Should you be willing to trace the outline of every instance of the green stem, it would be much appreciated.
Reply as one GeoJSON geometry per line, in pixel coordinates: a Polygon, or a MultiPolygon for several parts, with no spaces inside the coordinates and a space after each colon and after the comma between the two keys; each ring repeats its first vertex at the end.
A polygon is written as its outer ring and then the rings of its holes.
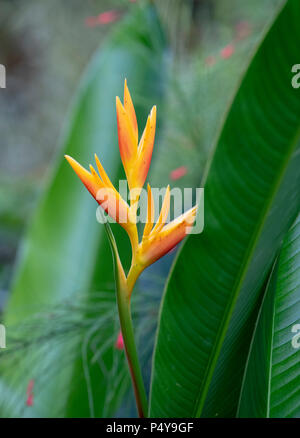
{"type": "Polygon", "coordinates": [[[117,302],[118,306],[121,329],[124,343],[125,351],[127,359],[132,380],[135,397],[139,416],[141,418],[146,418],[148,409],[146,394],[139,362],[135,341],[130,308],[130,300],[128,296],[128,291],[118,283],[117,286],[117,302]]]}
{"type": "MultiPolygon", "coordinates": [[[[109,224],[105,222],[105,227],[112,251],[114,263],[117,301],[120,322],[126,355],[132,380],[133,386],[138,412],[140,418],[146,417],[148,409],[146,393],[142,376],[135,341],[130,306],[130,296],[138,275],[134,270],[130,276],[129,282],[125,275],[119,256],[115,240],[109,224]]],[[[133,240],[136,245],[137,233],[133,235],[133,240]]]]}

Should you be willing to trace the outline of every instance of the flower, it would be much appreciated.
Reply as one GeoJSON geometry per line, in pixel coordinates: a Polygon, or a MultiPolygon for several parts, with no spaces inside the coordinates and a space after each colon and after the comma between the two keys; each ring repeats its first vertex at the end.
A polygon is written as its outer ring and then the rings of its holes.
{"type": "Polygon", "coordinates": [[[97,16],[92,16],[87,18],[86,21],[86,25],[89,27],[93,27],[99,25],[108,24],[116,21],[120,18],[120,14],[119,11],[115,10],[110,10],[100,14],[97,16]]]}
{"type": "Polygon", "coordinates": [[[187,170],[186,166],[182,166],[180,167],[175,169],[170,172],[170,179],[173,180],[177,180],[181,178],[186,175],[187,171],[187,170]]]}
{"type": "Polygon", "coordinates": [[[155,216],[153,194],[149,183],[147,191],[147,217],[140,243],[136,222],[138,203],[141,191],[146,179],[151,160],[155,136],[156,118],[156,106],[152,108],[143,133],[138,143],[138,126],[134,106],[125,80],[123,105],[117,96],[116,101],[118,137],[120,154],[130,191],[130,206],[119,194],[109,179],[96,154],[95,158],[99,174],[91,165],[89,171],[82,167],[79,163],[69,156],[65,156],[67,160],[88,190],[106,212],[124,227],[130,239],[132,250],[132,256],[131,265],[127,276],[125,275],[114,236],[110,227],[106,225],[106,229],[114,260],[117,307],[119,315],[121,330],[115,345],[117,349],[125,349],[127,359],[132,380],[139,417],[145,417],[147,413],[147,399],[134,338],[134,331],[131,318],[130,299],[135,284],[142,271],[172,249],[184,238],[191,228],[196,216],[197,206],[195,206],[169,223],[166,223],[169,214],[170,204],[170,186],[167,187],[157,223],[153,224],[155,216]],[[132,191],[136,192],[133,196],[132,191]]]}
{"type": "MultiPolygon", "coordinates": [[[[127,285],[129,297],[138,276],[143,270],[172,249],[189,233],[196,216],[197,206],[195,206],[172,221],[166,224],[170,208],[170,186],[167,187],[159,217],[156,224],[154,224],[154,203],[152,191],[149,184],[147,194],[147,218],[140,244],[136,224],[137,206],[141,190],[146,180],[151,160],[155,136],[156,118],[156,105],[150,111],[144,131],[138,143],[138,126],[134,107],[125,78],[124,91],[124,100],[123,105],[117,96],[116,101],[117,123],[120,154],[130,191],[130,206],[119,194],[108,177],[96,154],[95,159],[99,174],[90,164],[90,171],[87,170],[71,157],[67,155],[65,157],[88,190],[106,212],[127,231],[131,242],[132,250],[132,263],[127,277],[122,274],[127,285]],[[131,196],[133,191],[135,195],[131,196]]],[[[181,177],[186,171],[186,167],[178,168],[176,175],[177,178],[179,169],[181,177]]],[[[118,269],[122,269],[121,263],[118,269]]]]}
{"type": "Polygon", "coordinates": [[[197,210],[197,206],[195,206],[172,221],[166,224],[166,221],[169,213],[170,205],[170,186],[167,187],[161,210],[157,223],[154,226],[153,219],[155,214],[154,209],[154,203],[150,185],[148,183],[148,197],[147,220],[144,228],[143,237],[138,250],[138,257],[141,263],[144,268],[153,263],[174,248],[190,231],[195,219],[197,210]]]}
{"type": "Polygon", "coordinates": [[[222,58],[224,59],[228,59],[229,58],[234,54],[235,48],[233,44],[229,44],[223,48],[220,53],[222,58]]]}
{"type": "Polygon", "coordinates": [[[34,386],[34,381],[32,378],[28,383],[28,384],[26,392],[27,397],[26,401],[26,405],[29,406],[33,406],[34,400],[33,390],[34,386]]]}
{"type": "Polygon", "coordinates": [[[124,93],[124,104],[123,106],[118,96],[116,99],[117,117],[118,134],[120,154],[130,190],[135,189],[141,189],[144,185],[150,165],[155,137],[156,119],[156,106],[153,106],[147,120],[146,127],[138,144],[138,128],[135,111],[127,85],[127,82],[125,78],[124,93]]]}
{"type": "Polygon", "coordinates": [[[90,167],[90,172],[88,171],[75,160],[66,154],[65,157],[83,183],[91,194],[99,204],[112,218],[126,229],[129,230],[130,221],[129,220],[129,207],[126,201],[124,201],[111,182],[99,160],[95,153],[95,159],[99,174],[95,170],[91,164],[90,167]]]}
{"type": "Polygon", "coordinates": [[[122,334],[122,332],[120,331],[117,338],[115,345],[115,348],[119,350],[123,350],[124,348],[124,342],[122,334]]]}

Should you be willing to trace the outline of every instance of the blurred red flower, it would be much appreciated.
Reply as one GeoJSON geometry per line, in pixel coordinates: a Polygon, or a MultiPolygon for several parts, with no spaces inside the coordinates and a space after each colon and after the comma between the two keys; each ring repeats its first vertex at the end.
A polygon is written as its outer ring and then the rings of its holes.
{"type": "Polygon", "coordinates": [[[28,383],[26,394],[27,394],[26,405],[29,406],[33,406],[33,394],[34,380],[31,379],[28,383]]]}
{"type": "Polygon", "coordinates": [[[221,51],[221,56],[223,59],[227,59],[231,57],[233,54],[235,50],[235,48],[233,44],[228,44],[228,45],[224,47],[221,51]]]}
{"type": "Polygon", "coordinates": [[[105,12],[104,12],[95,17],[91,16],[86,19],[86,25],[89,27],[94,27],[94,26],[106,24],[111,23],[117,21],[120,17],[120,12],[116,10],[110,10],[105,12]]]}
{"type": "Polygon", "coordinates": [[[125,349],[124,348],[124,344],[123,337],[121,331],[120,331],[117,338],[115,345],[116,349],[121,350],[125,349]]]}
{"type": "Polygon", "coordinates": [[[182,167],[177,168],[170,172],[170,179],[173,180],[177,180],[183,177],[187,172],[187,168],[184,166],[180,166],[182,167]]]}

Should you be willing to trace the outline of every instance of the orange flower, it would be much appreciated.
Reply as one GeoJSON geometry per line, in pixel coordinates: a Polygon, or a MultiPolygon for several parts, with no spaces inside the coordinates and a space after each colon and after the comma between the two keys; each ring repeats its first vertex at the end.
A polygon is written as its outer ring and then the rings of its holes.
{"type": "Polygon", "coordinates": [[[148,266],[153,263],[167,253],[179,243],[189,232],[195,220],[197,210],[197,206],[195,206],[166,225],[166,220],[168,216],[170,207],[170,189],[168,185],[158,220],[153,228],[154,208],[154,203],[150,186],[148,183],[148,198],[147,221],[144,230],[142,241],[139,246],[139,259],[144,267],[148,266]]]}
{"type": "Polygon", "coordinates": [[[132,250],[132,258],[130,270],[126,276],[119,256],[117,246],[112,231],[108,225],[106,229],[114,259],[116,294],[121,330],[117,341],[116,348],[120,348],[124,346],[132,380],[139,416],[144,418],[147,414],[147,398],[135,343],[130,308],[131,294],[137,279],[144,269],[168,252],[183,239],[190,229],[195,219],[197,207],[194,207],[166,225],[170,207],[170,189],[168,185],[157,223],[154,226],[154,204],[152,191],[148,183],[148,195],[147,218],[140,244],[136,222],[138,202],[141,190],[145,182],[150,165],[155,136],[156,116],[156,106],[151,109],[143,134],[138,144],[138,127],[133,103],[125,79],[124,94],[124,105],[117,96],[116,102],[119,145],[120,153],[130,191],[134,189],[135,195],[130,197],[130,207],[113,186],[96,155],[95,157],[99,175],[91,165],[90,172],[85,169],[71,157],[65,156],[68,161],[85,186],[105,211],[125,228],[130,239],[132,250]]]}
{"type": "Polygon", "coordinates": [[[135,111],[127,85],[127,81],[125,79],[124,92],[124,106],[117,96],[116,101],[118,133],[120,154],[128,182],[129,189],[141,189],[144,185],[150,165],[155,137],[156,117],[156,106],[153,107],[148,118],[143,134],[138,145],[138,128],[135,111]]]}
{"type": "Polygon", "coordinates": [[[99,204],[112,218],[126,229],[129,229],[129,207],[128,205],[114,187],[101,164],[96,154],[95,153],[95,158],[100,177],[91,164],[90,167],[90,172],[88,171],[75,160],[66,154],[65,157],[83,183],[91,194],[99,204]]]}
{"type": "Polygon", "coordinates": [[[134,106],[125,79],[124,90],[124,105],[117,96],[116,102],[118,134],[120,154],[127,178],[128,185],[130,190],[135,190],[135,195],[130,207],[117,191],[108,177],[96,154],[95,158],[99,174],[90,164],[90,172],[82,167],[79,163],[69,156],[65,157],[88,190],[106,212],[127,231],[131,242],[132,250],[132,263],[128,276],[124,278],[127,284],[130,295],[137,278],[144,269],[168,252],[182,240],[189,231],[195,219],[197,207],[194,207],[166,225],[170,207],[170,189],[168,185],[157,223],[154,226],[154,205],[152,192],[148,183],[148,198],[147,219],[144,229],[142,240],[139,244],[136,222],[137,203],[149,169],[155,137],[156,115],[156,106],[151,109],[143,134],[138,144],[138,128],[134,106]]]}

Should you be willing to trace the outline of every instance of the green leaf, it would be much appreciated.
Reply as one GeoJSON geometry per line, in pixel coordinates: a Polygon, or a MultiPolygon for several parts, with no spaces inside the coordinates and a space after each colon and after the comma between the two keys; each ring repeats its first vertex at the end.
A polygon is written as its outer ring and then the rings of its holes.
{"type": "Polygon", "coordinates": [[[300,354],[299,348],[300,310],[300,215],[297,220],[285,237],[279,258],[275,265],[268,285],[251,346],[244,379],[238,413],[239,417],[274,417],[272,418],[300,417],[300,368],[299,364],[300,354]]]}
{"type": "MultiPolygon", "coordinates": [[[[227,8],[232,9],[237,16],[246,16],[248,23],[255,22],[255,27],[247,38],[234,42],[234,55],[225,60],[219,57],[219,53],[224,46],[224,41],[227,37],[222,30],[211,39],[204,36],[210,34],[212,23],[211,18],[202,20],[201,25],[201,32],[204,37],[199,47],[194,47],[192,54],[192,62],[188,62],[185,57],[179,62],[175,57],[176,69],[171,70],[168,85],[168,94],[165,105],[164,113],[163,136],[159,142],[159,158],[151,168],[150,181],[154,187],[170,185],[181,188],[198,186],[213,142],[224,118],[224,112],[232,101],[242,74],[252,58],[254,49],[264,33],[266,25],[270,20],[270,10],[274,9],[274,0],[266,1],[252,0],[250,6],[244,1],[229,2],[215,4],[214,20],[218,20],[218,27],[223,30],[231,27],[232,21],[232,14],[225,13],[227,8]],[[181,178],[173,181],[170,173],[175,169],[183,166],[186,170],[186,174],[181,178]],[[215,58],[215,65],[207,65],[207,60],[215,58]]],[[[170,14],[176,14],[176,6],[163,16],[169,16],[166,24],[170,24],[170,14]]],[[[159,9],[166,9],[167,2],[157,2],[159,9]]],[[[189,2],[183,2],[182,8],[190,9],[189,2]]],[[[180,39],[180,32],[175,32],[173,36],[180,39]]],[[[179,25],[176,20],[173,24],[179,25]]]]}
{"type": "MultiPolygon", "coordinates": [[[[124,177],[117,142],[117,132],[115,106],[115,95],[123,96],[124,77],[127,77],[134,101],[141,130],[151,105],[159,103],[164,83],[164,40],[155,10],[149,6],[134,8],[134,12],[120,25],[95,56],[81,85],[53,174],[23,245],[11,298],[6,311],[5,320],[8,334],[12,332],[12,327],[31,320],[39,313],[41,319],[51,319],[51,306],[63,306],[63,299],[76,306],[78,296],[84,296],[88,304],[97,301],[98,291],[113,289],[113,269],[111,253],[104,227],[96,221],[96,204],[63,157],[66,152],[85,166],[94,161],[94,151],[98,154],[109,176],[116,185],[124,177]]],[[[112,383],[103,370],[114,366],[114,340],[110,340],[109,347],[96,365],[91,366],[90,351],[87,358],[83,358],[82,349],[84,344],[89,342],[96,329],[101,339],[98,343],[106,345],[107,341],[102,319],[105,315],[103,309],[98,318],[98,326],[93,326],[83,339],[74,336],[71,340],[75,356],[69,357],[67,351],[68,343],[45,339],[43,354],[25,353],[21,364],[14,370],[3,363],[1,370],[2,379],[12,386],[19,396],[11,404],[10,416],[67,416],[71,417],[112,415],[119,403],[120,397],[124,392],[124,384],[118,382],[115,394],[108,393],[112,383]],[[31,378],[35,380],[34,392],[35,400],[34,407],[26,408],[26,385],[31,378]]],[[[116,233],[121,254],[130,260],[127,236],[117,226],[116,233]]],[[[76,329],[86,322],[89,317],[83,309],[81,319],[72,325],[76,329]]],[[[115,301],[107,298],[107,307],[115,311],[115,301]]],[[[3,400],[1,407],[2,416],[8,404],[8,400],[3,400]]],[[[53,319],[51,327],[55,332],[57,320],[53,319]]]]}
{"type": "Polygon", "coordinates": [[[300,123],[300,106],[299,91],[291,87],[291,68],[299,56],[300,34],[300,3],[296,0],[287,2],[276,18],[257,51],[242,81],[228,114],[206,173],[205,184],[205,224],[203,234],[189,236],[176,259],[163,297],[153,364],[150,414],[154,417],[235,416],[238,402],[242,378],[261,289],[284,235],[295,219],[300,207],[300,149],[299,145],[300,123]]]}

